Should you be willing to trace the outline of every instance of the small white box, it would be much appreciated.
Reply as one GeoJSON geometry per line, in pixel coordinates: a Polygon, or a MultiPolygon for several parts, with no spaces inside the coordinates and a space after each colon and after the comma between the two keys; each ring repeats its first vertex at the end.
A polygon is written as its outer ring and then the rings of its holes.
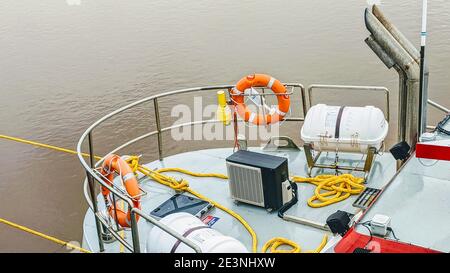
{"type": "Polygon", "coordinates": [[[388,216],[380,214],[375,214],[370,223],[371,230],[372,234],[380,236],[386,236],[388,232],[388,228],[390,227],[391,222],[391,218],[388,216]]]}

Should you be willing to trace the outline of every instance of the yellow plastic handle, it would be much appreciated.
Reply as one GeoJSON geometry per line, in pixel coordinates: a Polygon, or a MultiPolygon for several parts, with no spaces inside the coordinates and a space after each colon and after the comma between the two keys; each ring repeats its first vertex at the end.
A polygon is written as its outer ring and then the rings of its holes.
{"type": "Polygon", "coordinates": [[[218,91],[217,94],[218,105],[221,107],[223,107],[227,106],[226,96],[224,91],[218,91]]]}

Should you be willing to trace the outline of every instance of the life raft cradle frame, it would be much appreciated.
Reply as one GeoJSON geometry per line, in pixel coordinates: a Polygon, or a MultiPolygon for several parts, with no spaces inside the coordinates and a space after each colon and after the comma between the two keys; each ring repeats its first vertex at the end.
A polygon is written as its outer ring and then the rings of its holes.
{"type": "MultiPolygon", "coordinates": [[[[308,166],[308,176],[311,177],[313,168],[328,169],[334,169],[337,174],[340,170],[349,171],[364,172],[364,179],[366,184],[376,156],[379,151],[374,147],[369,147],[364,155],[366,156],[363,167],[355,166],[357,167],[342,165],[339,164],[339,159],[338,155],[339,151],[339,143],[337,146],[335,153],[335,160],[334,164],[321,164],[317,163],[322,153],[321,151],[317,151],[315,156],[313,154],[314,150],[313,145],[309,143],[305,143],[303,146],[308,166]]],[[[390,122],[390,95],[389,91],[386,87],[370,86],[351,86],[329,85],[312,85],[308,87],[308,96],[309,108],[312,108],[312,97],[313,91],[318,89],[325,90],[341,91],[345,90],[362,91],[371,91],[384,93],[385,99],[385,115],[388,122],[390,122]]],[[[358,140],[355,138],[355,145],[358,145],[358,140]]]]}
{"type": "Polygon", "coordinates": [[[328,169],[334,169],[337,174],[340,170],[351,171],[364,172],[364,177],[365,183],[370,173],[376,155],[378,151],[373,147],[368,148],[366,154],[366,158],[364,162],[364,166],[360,167],[356,166],[357,167],[341,165],[340,166],[339,161],[337,154],[340,151],[336,151],[336,159],[334,164],[318,164],[317,161],[322,153],[320,150],[314,157],[313,154],[314,149],[311,144],[306,144],[303,146],[308,166],[308,176],[311,177],[313,168],[328,169]]]}

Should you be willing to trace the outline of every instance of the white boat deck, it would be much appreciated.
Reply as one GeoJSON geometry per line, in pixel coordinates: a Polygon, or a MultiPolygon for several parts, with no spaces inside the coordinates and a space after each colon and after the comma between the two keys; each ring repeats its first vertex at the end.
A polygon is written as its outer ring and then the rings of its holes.
{"type": "MultiPolygon", "coordinates": [[[[198,178],[178,173],[166,173],[178,177],[185,178],[193,189],[240,214],[254,229],[258,237],[258,250],[260,250],[265,242],[274,237],[284,237],[294,241],[300,245],[303,250],[313,250],[319,245],[326,231],[308,226],[286,221],[278,217],[276,212],[270,213],[263,208],[244,204],[237,204],[230,198],[227,180],[215,178],[198,178]]],[[[171,167],[179,167],[195,172],[221,173],[227,174],[225,159],[234,152],[230,147],[220,149],[210,149],[190,152],[179,154],[165,158],[164,161],[155,161],[146,165],[152,168],[171,167]]],[[[353,196],[342,202],[322,208],[310,208],[307,204],[307,200],[313,195],[314,185],[298,183],[299,202],[284,214],[300,217],[324,224],[328,216],[338,210],[342,210],[352,213],[356,213],[360,210],[351,205],[358,196],[353,196]]],[[[214,207],[209,214],[221,218],[212,227],[227,235],[236,238],[245,244],[250,252],[252,243],[251,237],[242,224],[229,215],[214,207]]],[[[372,170],[367,182],[367,186],[375,188],[381,188],[394,176],[396,169],[396,162],[389,153],[376,157],[372,170]]],[[[154,209],[173,195],[174,191],[169,188],[145,178],[141,180],[141,185],[148,194],[142,198],[142,211],[149,213],[154,209]]],[[[305,155],[303,151],[286,150],[277,152],[263,152],[288,158],[290,175],[306,176],[307,171],[305,155]]],[[[83,246],[94,251],[99,251],[93,212],[88,210],[84,222],[83,229],[84,235],[83,246]]],[[[147,236],[152,225],[143,219],[138,222],[141,250],[145,251],[147,236]]],[[[340,163],[356,166],[361,158],[360,154],[340,154],[340,163]]],[[[105,244],[105,252],[120,252],[120,244],[116,242],[105,244]]],[[[329,163],[335,158],[333,153],[328,159],[324,153],[320,160],[329,163]]],[[[98,199],[99,209],[104,211],[104,202],[99,194],[98,199]]],[[[131,234],[129,230],[125,232],[125,239],[131,243],[131,234]]],[[[262,148],[249,148],[253,151],[262,152],[262,148]]],[[[318,174],[316,168],[312,175],[318,174]]],[[[355,171],[355,175],[364,175],[355,171]]],[[[333,169],[325,172],[334,173],[333,169]]]]}
{"type": "MultiPolygon", "coordinates": [[[[370,220],[376,214],[383,214],[391,217],[391,225],[396,235],[401,241],[443,252],[450,252],[450,162],[422,159],[418,159],[413,155],[410,160],[385,190],[382,194],[380,199],[376,201],[363,218],[362,222],[370,220]]],[[[368,231],[364,227],[358,226],[356,231],[368,235],[368,231]]]]}

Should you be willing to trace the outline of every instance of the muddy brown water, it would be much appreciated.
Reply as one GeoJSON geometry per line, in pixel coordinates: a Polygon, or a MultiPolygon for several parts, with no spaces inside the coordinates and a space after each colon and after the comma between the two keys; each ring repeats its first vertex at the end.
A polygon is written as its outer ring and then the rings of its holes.
{"type": "MultiPolygon", "coordinates": [[[[300,82],[306,86],[313,83],[387,86],[391,91],[392,122],[389,143],[394,143],[396,130],[397,74],[387,70],[363,41],[368,35],[363,23],[363,11],[367,5],[365,0],[339,1],[330,0],[312,1],[227,0],[213,1],[160,1],[56,0],[26,1],[2,0],[0,6],[0,133],[74,149],[83,131],[98,118],[125,104],[160,92],[189,87],[220,84],[233,84],[243,76],[255,72],[269,73],[284,82],[300,82]]],[[[82,221],[87,208],[82,192],[83,170],[74,156],[11,142],[0,139],[0,216],[66,240],[82,241],[82,221]]],[[[427,55],[430,68],[430,98],[450,107],[448,69],[450,61],[450,1],[438,0],[429,2],[429,31],[427,55]]],[[[151,104],[137,108],[135,112],[127,112],[97,129],[94,134],[96,152],[101,154],[135,136],[155,129],[151,104]]],[[[416,0],[382,1],[382,10],[414,44],[419,45],[421,1],[416,0]]],[[[0,252],[62,252],[64,248],[0,224],[0,252]]],[[[344,95],[323,93],[316,99],[330,104],[346,102],[351,105],[373,104],[383,108],[383,99],[378,96],[356,93],[344,95]]],[[[208,147],[229,146],[231,142],[192,141],[175,143],[169,134],[165,136],[165,155],[208,147]]],[[[185,95],[160,101],[164,126],[172,125],[174,118],[169,115],[174,105],[192,102],[192,97],[185,95]]],[[[149,139],[123,152],[142,153],[149,160],[156,157],[156,139],[149,139]]],[[[300,125],[291,124],[282,131],[298,140],[300,125]]],[[[436,110],[430,110],[430,124],[436,123],[441,115],[436,110]]],[[[214,96],[205,94],[207,103],[215,100],[214,96]]]]}

